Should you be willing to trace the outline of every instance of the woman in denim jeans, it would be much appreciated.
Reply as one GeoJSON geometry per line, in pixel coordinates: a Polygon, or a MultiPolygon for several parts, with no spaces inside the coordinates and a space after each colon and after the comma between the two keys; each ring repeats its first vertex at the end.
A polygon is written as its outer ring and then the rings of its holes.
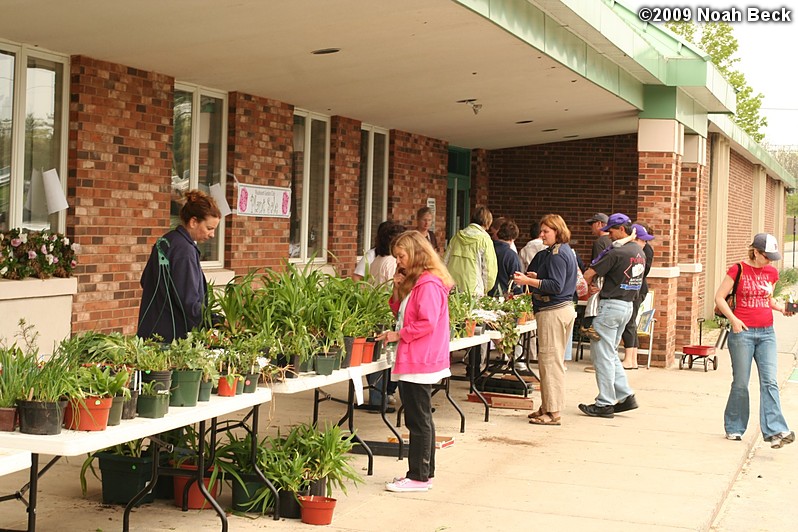
{"type": "Polygon", "coordinates": [[[788,316],[793,314],[785,310],[785,306],[773,297],[773,291],[779,272],[769,263],[781,259],[776,238],[769,234],[761,233],[756,235],[749,249],[747,259],[730,267],[715,295],[715,303],[729,320],[731,328],[728,341],[733,373],[733,380],[724,415],[726,438],[730,440],[741,440],[748,423],[749,413],[749,399],[748,384],[753,360],[757,364],[760,386],[760,427],[765,440],[770,442],[772,448],[779,448],[794,441],[796,436],[788,427],[781,410],[777,377],[777,347],[773,323],[773,309],[788,316]],[[735,294],[736,302],[733,311],[725,299],[731,292],[740,267],[742,271],[735,294]]]}

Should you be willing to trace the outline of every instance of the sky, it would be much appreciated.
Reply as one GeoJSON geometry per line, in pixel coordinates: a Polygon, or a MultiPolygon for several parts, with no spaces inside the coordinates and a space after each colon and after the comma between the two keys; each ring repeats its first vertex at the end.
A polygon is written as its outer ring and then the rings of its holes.
{"type": "MultiPolygon", "coordinates": [[[[768,119],[768,125],[763,131],[765,135],[764,143],[777,146],[784,145],[798,146],[798,72],[792,58],[798,47],[798,7],[792,11],[792,22],[785,23],[773,22],[742,22],[733,24],[733,34],[738,41],[739,49],[735,56],[741,60],[734,66],[745,75],[748,85],[752,87],[754,94],[760,93],[764,95],[760,113],[768,119]]],[[[709,0],[694,2],[671,3],[634,0],[621,0],[621,3],[636,11],[641,7],[690,7],[703,6],[712,8],[716,12],[734,7],[744,12],[749,6],[765,10],[778,10],[786,4],[768,0],[759,3],[709,0]]]]}

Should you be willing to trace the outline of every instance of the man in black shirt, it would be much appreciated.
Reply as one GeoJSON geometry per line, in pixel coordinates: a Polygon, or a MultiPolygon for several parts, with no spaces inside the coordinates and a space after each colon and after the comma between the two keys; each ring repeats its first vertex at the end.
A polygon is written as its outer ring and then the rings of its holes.
{"type": "MultiPolygon", "coordinates": [[[[579,404],[580,410],[588,416],[613,418],[615,413],[636,409],[637,405],[633,392],[629,386],[625,372],[617,353],[617,349],[626,324],[629,320],[632,312],[632,303],[641,289],[645,265],[645,256],[639,245],[632,240],[619,247],[614,247],[590,267],[583,276],[589,284],[597,276],[604,277],[597,314],[592,323],[599,340],[591,340],[591,351],[599,392],[593,405],[579,404]]],[[[615,213],[608,218],[608,223],[600,230],[608,232],[612,240],[621,240],[631,234],[631,220],[625,214],[615,213]]]]}

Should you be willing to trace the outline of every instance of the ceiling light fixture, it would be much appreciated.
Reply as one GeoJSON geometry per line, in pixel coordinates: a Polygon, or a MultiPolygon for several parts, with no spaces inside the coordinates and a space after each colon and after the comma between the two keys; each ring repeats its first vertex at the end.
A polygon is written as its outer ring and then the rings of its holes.
{"type": "Polygon", "coordinates": [[[557,131],[557,128],[551,128],[542,130],[540,131],[544,132],[552,132],[557,131]]]}
{"type": "Polygon", "coordinates": [[[324,48],[311,51],[311,54],[316,55],[328,55],[337,53],[341,51],[341,49],[332,47],[333,48],[324,48]]]}
{"type": "Polygon", "coordinates": [[[456,103],[465,104],[471,107],[474,114],[477,115],[483,107],[482,104],[478,103],[476,99],[465,99],[456,101],[456,103]]]}
{"type": "Polygon", "coordinates": [[[528,124],[533,122],[533,120],[521,120],[514,123],[521,125],[519,124],[528,124]]]}

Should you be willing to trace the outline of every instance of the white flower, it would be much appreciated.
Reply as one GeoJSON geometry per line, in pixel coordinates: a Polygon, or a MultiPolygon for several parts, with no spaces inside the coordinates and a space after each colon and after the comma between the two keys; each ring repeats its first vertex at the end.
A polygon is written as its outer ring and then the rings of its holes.
{"type": "Polygon", "coordinates": [[[69,246],[70,242],[70,241],[68,237],[64,237],[63,242],[65,246],[69,246]]]}
{"type": "Polygon", "coordinates": [[[21,239],[22,243],[27,243],[28,238],[28,234],[26,233],[22,233],[20,236],[20,241],[21,239]]]}
{"type": "Polygon", "coordinates": [[[54,256],[50,254],[47,254],[46,257],[48,264],[52,265],[53,264],[54,256]]]}
{"type": "Polygon", "coordinates": [[[265,357],[258,357],[256,360],[258,367],[262,369],[263,368],[268,365],[269,361],[270,360],[265,357]]]}
{"type": "Polygon", "coordinates": [[[0,275],[5,275],[7,273],[8,269],[8,267],[2,267],[4,268],[0,269],[0,275]]]}

